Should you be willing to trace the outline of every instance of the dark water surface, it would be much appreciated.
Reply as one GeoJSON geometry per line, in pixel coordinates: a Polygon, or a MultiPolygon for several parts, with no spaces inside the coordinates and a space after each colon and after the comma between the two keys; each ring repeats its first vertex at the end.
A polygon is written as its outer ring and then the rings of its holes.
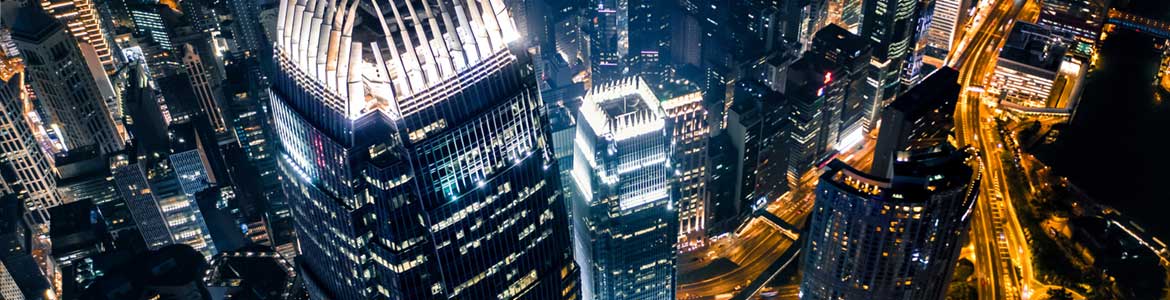
{"type": "MultiPolygon", "coordinates": [[[[1099,202],[1112,206],[1126,215],[1137,219],[1140,225],[1164,241],[1170,241],[1170,100],[1170,95],[1159,91],[1153,80],[1160,62],[1161,52],[1154,49],[1159,41],[1145,34],[1118,29],[1105,41],[1100,54],[1099,68],[1087,80],[1082,100],[1073,120],[1062,132],[1051,152],[1043,156],[1059,175],[1065,176],[1099,202]]],[[[1170,20],[1170,0],[1115,0],[1121,9],[1164,20],[1170,20]]]]}

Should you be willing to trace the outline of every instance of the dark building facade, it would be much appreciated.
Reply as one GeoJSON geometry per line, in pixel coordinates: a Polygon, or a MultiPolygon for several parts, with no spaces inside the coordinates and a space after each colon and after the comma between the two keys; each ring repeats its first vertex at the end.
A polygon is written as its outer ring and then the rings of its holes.
{"type": "Polygon", "coordinates": [[[281,1],[277,20],[274,56],[277,65],[269,95],[281,148],[278,159],[297,234],[299,273],[312,299],[558,299],[576,296],[577,270],[571,259],[568,227],[548,125],[529,55],[509,44],[520,37],[500,1],[478,2],[434,1],[427,5],[411,1],[381,2],[314,1],[306,6],[294,1],[281,1]],[[301,19],[301,15],[314,13],[314,6],[324,18],[301,19]],[[352,7],[344,10],[323,7],[352,7]]]}
{"type": "Polygon", "coordinates": [[[958,71],[948,68],[942,68],[929,75],[923,82],[900,96],[882,112],[882,125],[874,151],[873,166],[871,173],[880,176],[889,176],[893,168],[895,155],[899,152],[916,148],[931,147],[949,143],[953,137],[953,115],[961,88],[958,82],[958,71]]]}
{"type": "Polygon", "coordinates": [[[890,178],[866,174],[839,161],[831,162],[816,189],[817,200],[810,217],[809,227],[803,235],[801,299],[943,299],[961,248],[962,236],[967,233],[971,212],[978,193],[979,173],[970,167],[967,151],[956,151],[947,146],[904,152],[906,158],[895,165],[894,175],[890,178]]]}

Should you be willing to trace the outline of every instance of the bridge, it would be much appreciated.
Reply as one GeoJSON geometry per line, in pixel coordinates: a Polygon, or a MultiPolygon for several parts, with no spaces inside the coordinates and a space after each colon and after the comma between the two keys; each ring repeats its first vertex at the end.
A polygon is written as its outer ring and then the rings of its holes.
{"type": "Polygon", "coordinates": [[[766,223],[777,229],[787,237],[790,239],[795,240],[799,239],[800,231],[799,229],[785,221],[779,217],[766,210],[761,209],[753,213],[762,216],[766,223]]]}
{"type": "Polygon", "coordinates": [[[1123,28],[1140,32],[1164,39],[1170,39],[1170,22],[1163,21],[1144,17],[1128,13],[1115,9],[1110,9],[1108,15],[1107,23],[1123,28]]]}

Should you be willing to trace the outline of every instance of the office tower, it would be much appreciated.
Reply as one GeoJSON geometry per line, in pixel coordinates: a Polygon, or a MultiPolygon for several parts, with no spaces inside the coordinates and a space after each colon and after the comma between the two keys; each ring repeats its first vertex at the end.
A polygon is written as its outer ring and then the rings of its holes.
{"type": "Polygon", "coordinates": [[[51,15],[67,27],[68,32],[72,34],[77,42],[87,44],[92,47],[102,69],[108,73],[113,73],[116,68],[117,61],[106,35],[98,9],[92,0],[48,0],[39,3],[45,12],[51,15]]]}
{"type": "Polygon", "coordinates": [[[156,250],[169,245],[184,244],[194,248],[208,258],[217,253],[200,210],[194,199],[183,193],[175,171],[166,160],[149,158],[144,161],[136,161],[124,155],[117,155],[110,160],[117,189],[126,203],[137,227],[149,249],[156,250]]]}
{"type": "Polygon", "coordinates": [[[40,147],[25,117],[22,76],[18,74],[7,81],[0,80],[0,172],[0,194],[23,194],[23,203],[30,213],[38,215],[37,219],[47,219],[46,209],[64,203],[56,192],[57,180],[47,155],[40,147]]]}
{"type": "Polygon", "coordinates": [[[850,32],[855,34],[859,33],[862,21],[864,19],[863,10],[863,6],[864,0],[836,0],[840,5],[841,16],[840,19],[840,25],[850,32]]]}
{"type": "Polygon", "coordinates": [[[271,104],[281,147],[279,162],[296,226],[299,250],[298,267],[312,298],[346,300],[376,298],[407,299],[457,298],[474,299],[564,299],[577,294],[577,271],[572,262],[568,227],[551,150],[548,124],[528,54],[508,43],[520,38],[506,9],[496,1],[444,1],[419,6],[412,0],[385,7],[378,2],[313,2],[322,7],[348,5],[353,9],[332,11],[332,16],[293,25],[307,9],[294,1],[281,1],[274,52],[277,69],[272,78],[271,104]]]}
{"type": "Polygon", "coordinates": [[[882,111],[882,124],[874,150],[873,163],[870,173],[878,176],[891,177],[896,154],[901,151],[907,151],[912,149],[933,147],[952,143],[954,123],[953,116],[961,88],[958,82],[958,72],[950,68],[942,68],[931,74],[919,84],[900,96],[882,111]]]}
{"type": "Polygon", "coordinates": [[[184,194],[192,198],[198,193],[217,184],[216,176],[210,171],[212,169],[200,137],[194,125],[190,122],[172,124],[168,131],[171,138],[171,153],[168,158],[177,176],[178,182],[184,194]]]}
{"type": "Polygon", "coordinates": [[[880,103],[874,96],[874,88],[866,80],[872,71],[869,64],[871,60],[871,50],[868,41],[834,24],[831,24],[817,32],[807,55],[819,57],[827,64],[834,67],[838,71],[831,73],[827,79],[844,82],[846,86],[843,104],[839,116],[833,122],[839,122],[837,139],[832,141],[838,151],[851,148],[863,140],[865,132],[873,128],[877,120],[877,113],[880,103]]]}
{"type": "Polygon", "coordinates": [[[840,120],[849,84],[846,80],[835,80],[834,73],[840,73],[840,67],[828,64],[822,57],[810,55],[803,57],[792,64],[789,71],[785,88],[785,95],[791,108],[790,120],[791,128],[788,148],[788,167],[787,176],[789,184],[799,182],[804,173],[810,170],[836,143],[841,124],[840,120]]]}
{"type": "Polygon", "coordinates": [[[179,4],[184,19],[196,30],[200,32],[207,33],[218,36],[220,30],[219,23],[219,17],[212,8],[208,7],[204,4],[210,2],[194,1],[180,1],[179,4]]]}
{"type": "Polygon", "coordinates": [[[159,11],[162,7],[158,4],[140,3],[136,2],[127,5],[134,27],[136,35],[140,40],[153,44],[164,51],[173,51],[174,49],[169,30],[163,20],[159,11]]]}
{"type": "Polygon", "coordinates": [[[915,47],[914,33],[919,21],[913,17],[917,16],[918,0],[872,0],[863,2],[863,17],[859,35],[872,43],[873,64],[876,69],[868,80],[875,82],[877,100],[886,102],[896,96],[901,82],[901,78],[908,56],[915,47]]]}
{"type": "Polygon", "coordinates": [[[57,183],[58,191],[64,202],[71,202],[87,199],[92,200],[97,207],[105,221],[106,230],[116,237],[126,230],[134,228],[134,223],[129,210],[115,188],[108,159],[98,151],[96,147],[91,146],[64,153],[57,154],[54,158],[55,167],[60,177],[57,183]]]}
{"type": "Polygon", "coordinates": [[[234,32],[240,51],[247,51],[258,57],[268,57],[258,52],[270,52],[268,49],[269,37],[265,36],[262,26],[259,19],[260,15],[259,3],[255,1],[241,0],[232,0],[228,2],[234,26],[233,32],[234,32]]]}
{"type": "Polygon", "coordinates": [[[0,298],[18,300],[55,300],[56,296],[48,280],[39,270],[35,260],[30,256],[25,255],[0,259],[0,298]]]}
{"type": "Polygon", "coordinates": [[[933,66],[928,66],[924,69],[924,63],[925,55],[928,43],[926,36],[933,20],[934,1],[918,1],[911,20],[914,20],[910,41],[910,49],[903,67],[902,75],[900,79],[901,85],[899,92],[915,85],[922,79],[924,70],[926,71],[932,70],[933,66]]]}
{"type": "Polygon", "coordinates": [[[138,153],[141,154],[153,151],[164,152],[169,146],[169,138],[167,132],[170,106],[166,102],[161,94],[156,91],[153,86],[144,62],[136,62],[127,69],[128,76],[127,85],[124,90],[125,126],[134,134],[133,143],[138,153]]]}
{"type": "MultiPolygon", "coordinates": [[[[81,260],[90,259],[107,249],[111,240],[105,226],[106,224],[104,218],[92,200],[85,199],[54,207],[48,210],[54,218],[50,224],[49,236],[52,242],[52,256],[64,273],[73,273],[67,271],[81,264],[81,260]]],[[[76,279],[67,277],[68,282],[72,283],[76,279]]]]}
{"type": "Polygon", "coordinates": [[[594,7],[590,8],[594,15],[588,42],[589,48],[590,67],[591,81],[599,83],[609,82],[621,78],[625,72],[626,65],[625,60],[629,50],[629,12],[628,1],[616,0],[597,0],[594,7]]]}
{"type": "Polygon", "coordinates": [[[187,77],[198,101],[201,112],[209,121],[213,130],[217,133],[226,133],[228,128],[223,113],[218,88],[213,87],[212,79],[195,48],[190,44],[184,44],[184,53],[182,58],[182,62],[187,73],[187,77]]]}
{"type": "Polygon", "coordinates": [[[969,165],[967,152],[945,146],[900,153],[892,177],[876,176],[855,169],[840,161],[831,162],[816,188],[816,203],[811,213],[808,230],[803,236],[801,299],[943,299],[961,248],[961,238],[968,231],[969,219],[978,191],[980,174],[969,165]]]}
{"type": "MultiPolygon", "coordinates": [[[[683,51],[679,59],[686,59],[685,52],[687,48],[694,48],[698,43],[698,31],[687,32],[676,30],[670,25],[682,23],[685,19],[682,8],[674,1],[626,1],[620,2],[628,2],[628,59],[629,76],[638,76],[659,90],[674,90],[680,84],[674,84],[679,78],[673,76],[674,54],[675,50],[683,51]],[[688,45],[675,45],[676,39],[686,43],[688,37],[692,43],[688,45]]],[[[698,61],[696,55],[689,60],[698,61]]]]}
{"type": "Polygon", "coordinates": [[[709,199],[707,184],[709,179],[707,154],[710,131],[707,111],[703,104],[702,92],[694,92],[660,102],[662,108],[671,125],[668,129],[674,146],[673,155],[670,160],[676,172],[674,176],[678,181],[678,204],[680,249],[684,250],[702,245],[706,239],[705,229],[708,216],[709,199]]]}
{"type": "Polygon", "coordinates": [[[940,66],[954,48],[965,28],[969,15],[969,11],[973,4],[974,0],[935,0],[930,26],[925,36],[927,46],[925,54],[928,64],[940,66]]]}
{"type": "Polygon", "coordinates": [[[708,235],[715,236],[732,231],[735,227],[741,224],[746,210],[740,203],[737,192],[740,185],[740,169],[743,161],[742,154],[733,142],[731,136],[725,131],[721,131],[710,138],[709,145],[710,179],[708,183],[709,199],[707,229],[708,235]]]}
{"type": "MultiPolygon", "coordinates": [[[[555,50],[569,66],[574,67],[582,63],[590,63],[588,53],[589,44],[586,31],[583,30],[590,19],[584,17],[581,12],[583,9],[570,4],[562,4],[556,12],[549,15],[549,17],[553,23],[551,31],[554,35],[552,41],[555,46],[555,50]]],[[[551,49],[541,50],[546,53],[551,51],[551,49]]]]}
{"type": "Polygon", "coordinates": [[[1080,60],[1068,56],[1070,34],[1052,30],[1050,27],[1023,22],[1016,22],[999,55],[989,88],[990,93],[999,95],[1004,106],[1009,109],[1060,109],[1068,106],[1069,99],[1074,91],[1074,85],[1082,70],[1083,66],[1080,60]]]}
{"type": "Polygon", "coordinates": [[[824,11],[824,5],[823,1],[811,0],[795,0],[791,1],[782,1],[780,8],[781,22],[782,26],[781,35],[788,44],[793,45],[792,49],[798,54],[807,47],[811,41],[812,35],[822,26],[818,26],[818,22],[820,17],[820,11],[824,11]]]}
{"type": "Polygon", "coordinates": [[[736,152],[735,169],[740,171],[733,175],[738,184],[734,193],[737,199],[733,202],[740,217],[744,217],[787,191],[788,181],[784,179],[787,171],[787,148],[790,131],[789,124],[790,107],[785,104],[786,99],[784,95],[770,88],[763,82],[751,79],[744,79],[736,82],[731,94],[732,104],[727,113],[727,125],[723,133],[728,134],[736,152]]]}
{"type": "Polygon", "coordinates": [[[103,153],[118,151],[123,148],[123,139],[102,96],[101,88],[94,76],[105,77],[104,73],[93,74],[87,66],[74,38],[67,34],[62,25],[42,12],[26,6],[13,27],[13,36],[25,59],[27,77],[38,99],[39,111],[46,113],[42,117],[57,134],[67,150],[89,145],[98,145],[103,153]]]}
{"type": "Polygon", "coordinates": [[[675,262],[679,215],[676,202],[677,188],[671,161],[673,152],[671,131],[666,130],[674,127],[657,97],[639,77],[599,85],[586,95],[579,109],[572,175],[574,184],[572,206],[575,236],[575,258],[582,269],[584,299],[675,299],[675,262]]]}

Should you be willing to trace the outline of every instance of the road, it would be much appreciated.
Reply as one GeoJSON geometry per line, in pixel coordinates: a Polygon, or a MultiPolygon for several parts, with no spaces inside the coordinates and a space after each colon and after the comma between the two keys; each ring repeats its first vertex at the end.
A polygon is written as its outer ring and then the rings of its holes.
{"type": "Polygon", "coordinates": [[[982,102],[982,89],[994,70],[999,51],[1009,32],[1014,21],[1024,10],[1026,0],[1000,0],[989,4],[984,10],[985,15],[967,33],[959,44],[963,45],[948,62],[960,71],[960,83],[963,87],[955,116],[957,139],[960,145],[969,145],[980,152],[979,161],[982,168],[982,178],[981,191],[972,223],[971,241],[974,251],[977,277],[979,281],[978,292],[980,299],[1030,299],[1036,286],[1041,286],[1033,278],[1030,249],[1012,205],[1012,194],[1005,188],[1009,185],[1007,173],[1012,171],[1004,167],[1003,156],[1004,146],[992,116],[992,108],[982,102]]]}
{"type": "MultiPolygon", "coordinates": [[[[712,241],[706,250],[699,250],[680,256],[680,264],[686,264],[690,260],[701,256],[706,262],[721,257],[734,262],[739,267],[699,281],[678,284],[677,299],[722,299],[731,297],[763,272],[790,247],[794,246],[793,240],[788,238],[777,228],[770,224],[761,217],[754,217],[736,234],[712,241]]],[[[815,197],[814,190],[820,171],[806,173],[796,188],[769,204],[766,209],[781,219],[801,229],[813,205],[815,197]]],[[[855,166],[870,166],[875,140],[871,138],[859,147],[839,156],[842,160],[855,166]]]]}

